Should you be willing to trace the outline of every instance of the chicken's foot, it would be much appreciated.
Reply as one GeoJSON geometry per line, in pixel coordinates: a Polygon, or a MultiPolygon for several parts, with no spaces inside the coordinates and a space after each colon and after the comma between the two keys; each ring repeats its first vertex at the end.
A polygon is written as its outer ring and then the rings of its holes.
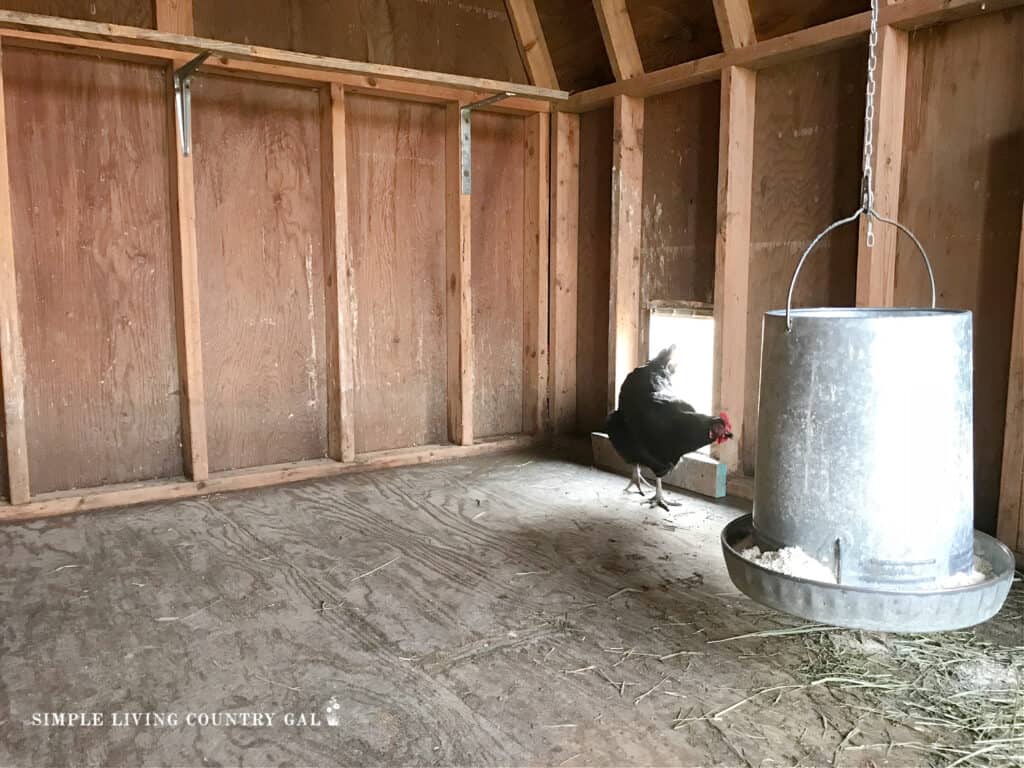
{"type": "Polygon", "coordinates": [[[645,496],[643,488],[644,486],[653,487],[642,475],[639,464],[634,466],[631,480],[624,490],[624,492],[630,492],[634,485],[641,496],[645,496]]]}
{"type": "Polygon", "coordinates": [[[656,506],[668,511],[670,507],[676,506],[680,506],[681,502],[672,501],[668,500],[663,494],[662,481],[660,477],[656,478],[655,494],[647,503],[652,507],[656,506]]]}

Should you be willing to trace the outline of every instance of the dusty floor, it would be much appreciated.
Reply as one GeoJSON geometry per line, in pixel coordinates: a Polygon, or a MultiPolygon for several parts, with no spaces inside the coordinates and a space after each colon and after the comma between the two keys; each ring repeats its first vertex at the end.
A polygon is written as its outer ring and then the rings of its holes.
{"type": "MultiPolygon", "coordinates": [[[[804,653],[799,636],[742,639],[710,644],[706,641],[802,623],[761,608],[737,592],[728,581],[717,542],[722,525],[743,508],[672,494],[685,503],[670,513],[653,512],[622,493],[624,479],[531,453],[355,476],[301,485],[0,528],[0,765],[795,765],[910,765],[924,762],[908,753],[838,749],[856,723],[858,743],[886,742],[904,730],[869,715],[854,716],[832,692],[817,687],[755,698],[716,720],[700,720],[673,730],[674,719],[717,712],[768,686],[793,684],[804,653]],[[269,728],[186,723],[187,716],[227,713],[275,713],[269,728]],[[90,728],[32,724],[54,712],[100,713],[104,723],[90,728]],[[165,725],[124,725],[125,713],[164,713],[165,725]],[[306,724],[284,724],[285,713],[309,713],[306,724]],[[325,710],[334,700],[337,725],[331,727],[325,710]]],[[[1021,618],[1006,611],[985,630],[1011,638],[1021,632],[1021,618]]]]}

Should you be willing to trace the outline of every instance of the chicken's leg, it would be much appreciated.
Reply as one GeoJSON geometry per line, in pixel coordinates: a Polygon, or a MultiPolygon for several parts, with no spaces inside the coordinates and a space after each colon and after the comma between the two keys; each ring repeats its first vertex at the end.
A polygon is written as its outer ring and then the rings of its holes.
{"type": "Polygon", "coordinates": [[[631,480],[624,490],[624,492],[629,492],[635,485],[641,496],[645,496],[643,489],[644,486],[651,487],[651,485],[642,475],[639,465],[634,465],[633,472],[631,480]]]}
{"type": "Polygon", "coordinates": [[[662,487],[662,482],[660,477],[656,477],[656,488],[654,496],[647,502],[651,507],[658,506],[668,511],[670,506],[680,506],[680,502],[671,501],[665,498],[662,487]]]}

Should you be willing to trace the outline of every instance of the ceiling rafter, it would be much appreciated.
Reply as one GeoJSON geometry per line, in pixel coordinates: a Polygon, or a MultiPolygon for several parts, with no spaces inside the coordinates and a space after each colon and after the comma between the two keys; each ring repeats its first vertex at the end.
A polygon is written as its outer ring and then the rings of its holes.
{"type": "Polygon", "coordinates": [[[531,83],[542,88],[558,89],[558,79],[555,71],[534,0],[505,0],[506,7],[531,83]]]}
{"type": "Polygon", "coordinates": [[[644,71],[633,28],[626,5],[626,0],[593,0],[595,10],[610,62],[616,80],[621,81],[642,75],[644,71]]]}
{"type": "Polygon", "coordinates": [[[729,51],[748,46],[757,42],[755,30],[749,0],[713,0],[714,10],[720,33],[724,50],[729,51]]]}

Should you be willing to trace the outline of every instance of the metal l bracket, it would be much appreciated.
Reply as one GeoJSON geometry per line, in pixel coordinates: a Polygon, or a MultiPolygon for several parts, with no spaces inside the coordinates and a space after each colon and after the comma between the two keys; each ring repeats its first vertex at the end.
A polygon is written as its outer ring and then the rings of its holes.
{"type": "Polygon", "coordinates": [[[464,106],[460,110],[460,160],[461,194],[471,194],[471,172],[472,166],[471,143],[471,115],[472,111],[516,95],[514,93],[504,92],[464,106]]]}
{"type": "Polygon", "coordinates": [[[191,79],[194,73],[210,54],[209,52],[204,52],[175,71],[173,75],[173,81],[175,96],[175,109],[181,149],[183,156],[189,156],[191,152],[191,79]]]}

